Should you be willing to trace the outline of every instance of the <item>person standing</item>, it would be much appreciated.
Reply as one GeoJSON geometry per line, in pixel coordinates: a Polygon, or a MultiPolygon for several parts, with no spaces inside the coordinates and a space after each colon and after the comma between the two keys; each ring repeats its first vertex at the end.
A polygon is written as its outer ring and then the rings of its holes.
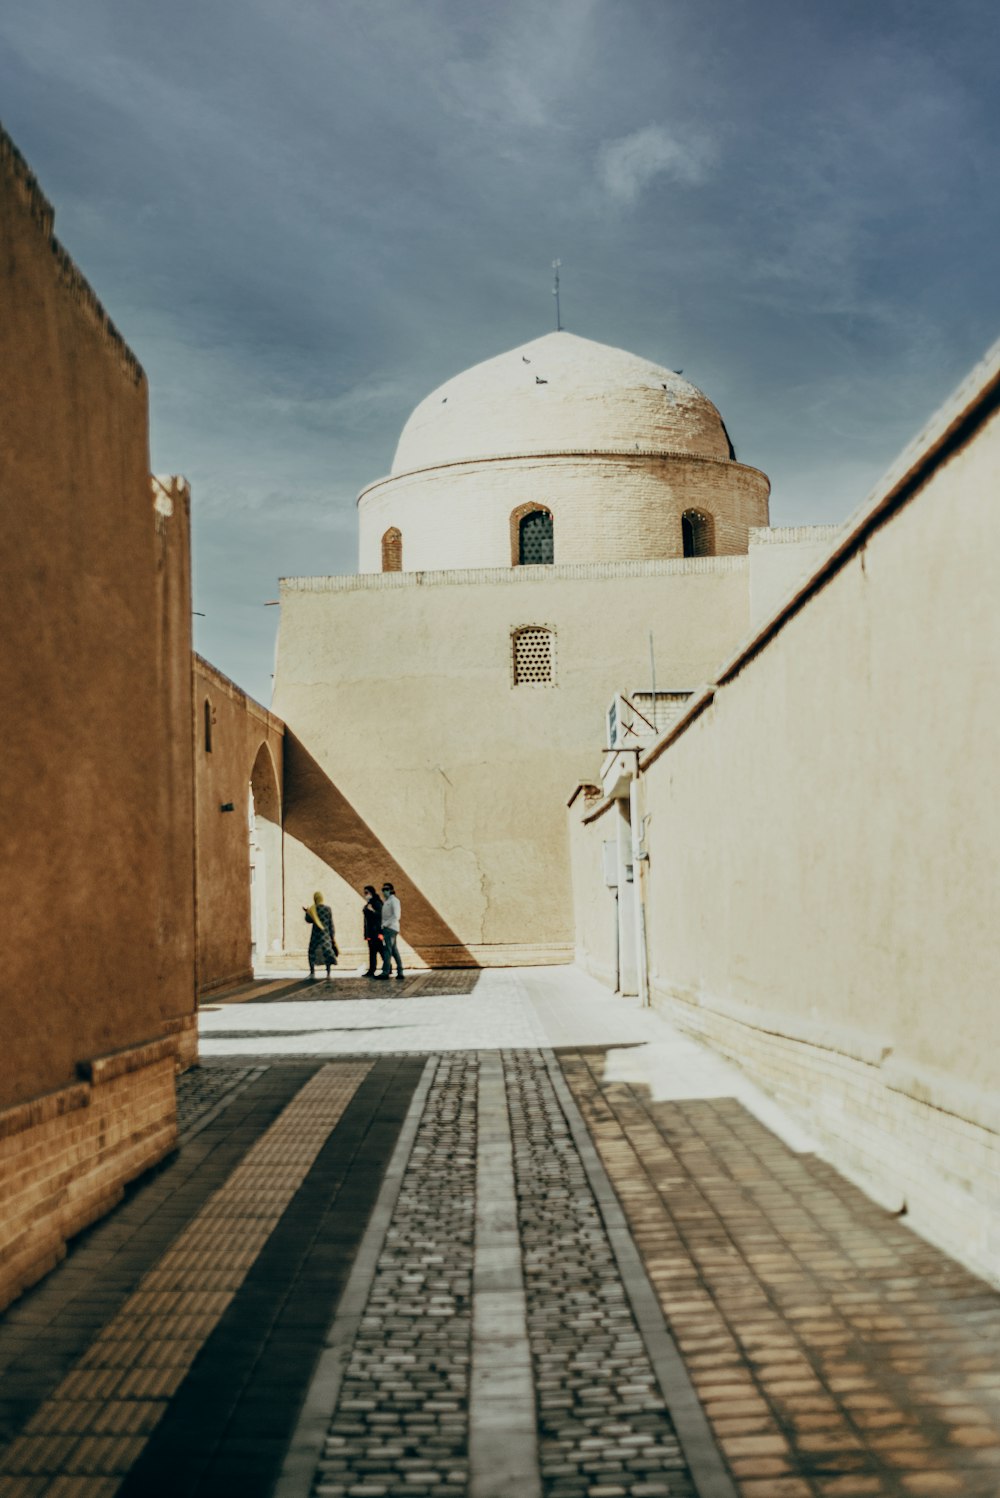
{"type": "Polygon", "coordinates": [[[381,934],[381,924],[382,902],[373,886],[365,886],[363,891],[365,899],[363,910],[364,938],[368,947],[368,978],[374,978],[382,939],[381,934]]]}
{"type": "Polygon", "coordinates": [[[385,882],[382,887],[381,931],[383,943],[383,968],[376,978],[384,980],[389,980],[393,957],[397,968],[395,978],[403,982],[404,976],[401,958],[398,947],[401,915],[400,902],[391,883],[385,882]]]}
{"type": "Polygon", "coordinates": [[[318,962],[322,962],[326,969],[326,978],[330,978],[332,965],[336,965],[338,950],[335,942],[332,912],[329,906],[324,903],[322,893],[318,891],[314,893],[314,902],[309,908],[303,907],[305,921],[310,925],[310,938],[308,956],[310,981],[315,981],[315,967],[318,962]]]}

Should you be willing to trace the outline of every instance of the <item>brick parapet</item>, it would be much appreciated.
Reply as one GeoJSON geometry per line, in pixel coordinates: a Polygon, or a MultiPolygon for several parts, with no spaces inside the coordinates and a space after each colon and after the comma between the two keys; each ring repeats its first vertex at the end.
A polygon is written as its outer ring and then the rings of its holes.
{"type": "Polygon", "coordinates": [[[751,527],[749,531],[749,547],[771,545],[784,545],[808,542],[832,541],[844,528],[842,523],[812,525],[751,527]]]}
{"type": "Polygon", "coordinates": [[[747,572],[748,562],[745,554],[692,558],[683,557],[605,562],[587,562],[532,566],[435,569],[395,573],[364,573],[339,575],[282,577],[280,583],[281,592],[343,592],[420,587],[479,586],[520,586],[564,580],[585,581],[747,572]]]}

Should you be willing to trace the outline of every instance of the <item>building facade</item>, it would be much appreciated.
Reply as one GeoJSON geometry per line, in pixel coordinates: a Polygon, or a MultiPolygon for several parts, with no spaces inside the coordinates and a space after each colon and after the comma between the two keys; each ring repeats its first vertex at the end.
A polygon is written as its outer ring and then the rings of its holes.
{"type": "Polygon", "coordinates": [[[361,959],[360,887],[389,877],[402,894],[409,960],[434,964],[510,964],[569,960],[574,947],[564,787],[585,774],[612,695],[651,686],[681,694],[694,691],[750,629],[749,535],[768,523],[768,479],[736,460],[722,417],[707,397],[679,375],[631,354],[560,331],[515,349],[451,379],[418,405],[402,431],[389,477],[366,487],[359,499],[360,575],[283,579],[273,710],[286,722],[285,803],[286,948],[283,959],[302,960],[301,906],[317,887],[331,900],[346,960],[361,959]]]}

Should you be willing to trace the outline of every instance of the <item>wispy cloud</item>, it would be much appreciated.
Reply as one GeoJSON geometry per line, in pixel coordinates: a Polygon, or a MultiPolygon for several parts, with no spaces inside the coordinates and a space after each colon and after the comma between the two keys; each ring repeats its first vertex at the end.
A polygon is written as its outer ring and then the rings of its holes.
{"type": "Polygon", "coordinates": [[[714,152],[707,137],[682,138],[662,125],[650,124],[616,140],[605,142],[597,154],[597,172],[600,183],[612,198],[626,205],[635,204],[652,181],[660,175],[676,181],[696,183],[704,180],[712,163],[714,152]]]}

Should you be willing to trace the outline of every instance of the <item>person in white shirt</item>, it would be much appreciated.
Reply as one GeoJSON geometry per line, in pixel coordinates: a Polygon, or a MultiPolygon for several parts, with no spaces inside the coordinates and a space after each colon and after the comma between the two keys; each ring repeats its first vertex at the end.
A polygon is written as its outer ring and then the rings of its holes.
{"type": "Polygon", "coordinates": [[[395,959],[397,980],[404,981],[404,975],[401,958],[398,948],[398,940],[400,928],[401,906],[392,884],[387,882],[382,885],[382,895],[381,928],[383,940],[383,970],[377,975],[378,979],[386,980],[390,978],[392,960],[395,959]]]}

